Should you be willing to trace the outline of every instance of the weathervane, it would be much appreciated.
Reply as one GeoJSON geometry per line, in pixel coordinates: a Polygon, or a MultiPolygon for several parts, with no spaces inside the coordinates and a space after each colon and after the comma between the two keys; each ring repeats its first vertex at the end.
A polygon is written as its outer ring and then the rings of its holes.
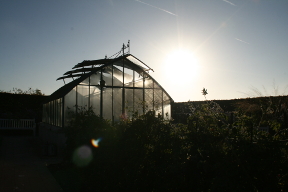
{"type": "Polygon", "coordinates": [[[123,55],[124,54],[124,50],[127,48],[128,48],[128,52],[126,53],[130,54],[130,40],[128,40],[128,42],[126,46],[125,46],[123,42],[123,49],[122,47],[123,51],[123,55]]]}
{"type": "Polygon", "coordinates": [[[105,59],[108,59],[114,58],[118,57],[121,53],[121,51],[123,55],[128,54],[130,54],[130,41],[129,39],[127,44],[126,46],[123,42],[123,45],[120,51],[114,54],[108,58],[107,57],[107,55],[105,55],[105,59]],[[127,53],[126,51],[125,53],[125,49],[128,49],[127,53]]]}

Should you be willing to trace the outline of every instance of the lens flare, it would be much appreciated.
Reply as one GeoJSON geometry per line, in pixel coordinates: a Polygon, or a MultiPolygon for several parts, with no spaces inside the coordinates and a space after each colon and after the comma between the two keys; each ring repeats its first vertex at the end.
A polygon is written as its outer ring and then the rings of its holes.
{"type": "Polygon", "coordinates": [[[93,158],[92,152],[90,147],[85,145],[83,146],[82,146],[76,149],[73,154],[73,161],[77,166],[82,167],[86,166],[90,163],[93,158]]]}
{"type": "Polygon", "coordinates": [[[98,140],[92,139],[91,140],[92,147],[93,146],[97,148],[99,147],[99,142],[103,139],[101,138],[96,139],[98,140]]]}

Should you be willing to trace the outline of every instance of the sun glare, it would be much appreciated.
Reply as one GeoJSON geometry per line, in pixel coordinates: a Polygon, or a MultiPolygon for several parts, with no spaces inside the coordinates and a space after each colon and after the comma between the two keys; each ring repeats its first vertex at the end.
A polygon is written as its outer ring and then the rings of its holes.
{"type": "Polygon", "coordinates": [[[179,49],[174,51],[167,56],[164,62],[165,66],[165,73],[166,79],[177,84],[180,82],[183,84],[184,83],[191,83],[198,75],[200,71],[199,72],[199,67],[196,59],[192,52],[188,50],[179,49]]]}

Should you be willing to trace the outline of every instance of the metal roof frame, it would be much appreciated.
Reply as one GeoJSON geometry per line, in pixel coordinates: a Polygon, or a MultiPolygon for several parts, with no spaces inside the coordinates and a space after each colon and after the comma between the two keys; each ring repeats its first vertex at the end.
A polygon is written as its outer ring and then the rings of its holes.
{"type": "MultiPolygon", "coordinates": [[[[114,65],[118,66],[123,67],[123,58],[124,60],[124,67],[135,71],[141,75],[141,73],[143,73],[145,77],[149,77],[165,92],[172,102],[174,102],[174,101],[171,97],[155,79],[148,74],[150,70],[154,71],[153,69],[148,66],[143,62],[131,54],[126,54],[113,59],[104,59],[89,61],[85,61],[85,60],[81,63],[79,63],[72,68],[76,70],[74,70],[65,72],[63,76],[58,78],[57,80],[69,78],[78,77],[78,78],[66,84],[51,94],[46,102],[49,102],[63,97],[68,93],[76,86],[93,74],[110,65],[114,65]],[[131,57],[137,61],[138,61],[147,68],[145,68],[133,62],[126,57],[131,57]],[[84,68],[84,66],[92,66],[89,68],[84,68]],[[98,65],[97,67],[94,65],[98,65]]],[[[116,66],[115,69],[117,69],[116,66]]]]}

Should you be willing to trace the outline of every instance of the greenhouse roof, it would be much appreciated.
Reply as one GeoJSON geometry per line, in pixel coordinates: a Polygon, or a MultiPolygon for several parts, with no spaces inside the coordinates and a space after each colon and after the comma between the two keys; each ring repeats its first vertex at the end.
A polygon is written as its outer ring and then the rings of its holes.
{"type": "Polygon", "coordinates": [[[83,74],[89,73],[93,71],[94,72],[98,71],[101,67],[107,66],[111,64],[121,67],[122,67],[124,63],[125,68],[126,68],[137,71],[138,72],[146,71],[147,72],[151,70],[153,71],[153,70],[140,60],[134,56],[130,54],[126,54],[126,55],[121,56],[114,59],[109,59],[89,60],[84,60],[83,62],[79,63],[72,68],[74,70],[67,71],[67,72],[63,74],[63,76],[58,78],[57,80],[61,80],[62,79],[78,77],[83,76],[83,74]]]}
{"type": "MultiPolygon", "coordinates": [[[[113,64],[113,68],[115,72],[120,71],[116,66],[121,67],[123,67],[124,63],[124,67],[135,71],[139,73],[140,75],[144,73],[150,76],[148,73],[151,69],[152,72],[154,70],[148,66],[143,62],[134,56],[130,54],[128,54],[112,59],[89,60],[87,60],[82,61],[84,62],[79,63],[72,68],[73,70],[67,72],[63,74],[63,76],[58,78],[57,80],[61,80],[61,79],[65,80],[67,78],[73,78],[73,80],[60,88],[50,95],[49,100],[48,98],[47,102],[53,100],[63,97],[65,95],[81,82],[93,74],[99,71],[103,68],[113,64]],[[77,78],[75,80],[74,77],[75,77],[77,78]]],[[[163,90],[169,97],[173,102],[173,100],[169,95],[155,79],[154,80],[163,90]]]]}

